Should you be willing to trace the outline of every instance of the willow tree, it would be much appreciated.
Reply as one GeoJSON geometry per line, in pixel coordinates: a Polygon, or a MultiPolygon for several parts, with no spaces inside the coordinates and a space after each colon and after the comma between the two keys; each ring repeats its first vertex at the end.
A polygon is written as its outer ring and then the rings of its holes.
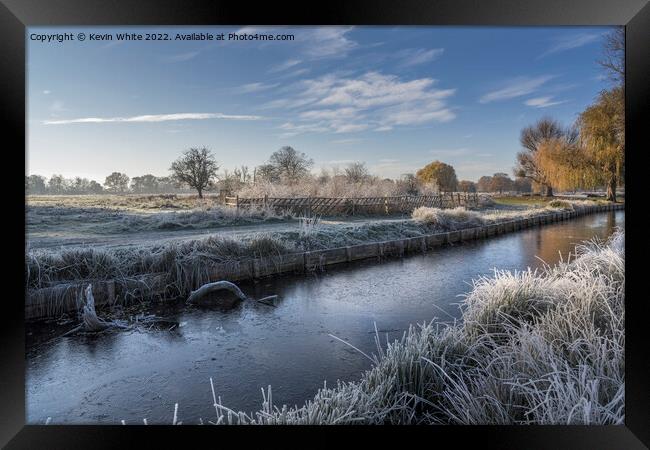
{"type": "Polygon", "coordinates": [[[524,177],[530,179],[540,190],[544,190],[545,195],[549,197],[553,197],[553,190],[552,186],[551,175],[546,168],[540,165],[539,160],[538,152],[541,146],[549,142],[564,140],[569,132],[557,121],[548,117],[544,117],[536,122],[535,124],[522,129],[520,136],[520,143],[523,149],[516,156],[516,165],[514,169],[514,175],[518,177],[524,177]]]}
{"type": "Polygon", "coordinates": [[[434,183],[439,191],[455,191],[457,188],[458,182],[455,170],[451,165],[438,161],[434,161],[416,172],[416,176],[419,181],[423,183],[434,183]]]}
{"type": "Polygon", "coordinates": [[[625,121],[624,114],[624,90],[619,86],[609,90],[602,91],[594,104],[590,106],[580,114],[578,121],[580,129],[580,139],[585,158],[590,163],[592,167],[599,171],[607,187],[607,200],[616,201],[616,189],[624,174],[625,133],[624,128],[625,121]]]}
{"type": "Polygon", "coordinates": [[[559,190],[572,190],[588,188],[594,188],[602,184],[601,172],[595,167],[589,156],[581,145],[578,139],[578,133],[575,129],[563,137],[547,140],[541,144],[535,156],[537,164],[541,171],[545,173],[550,183],[559,190]]]}

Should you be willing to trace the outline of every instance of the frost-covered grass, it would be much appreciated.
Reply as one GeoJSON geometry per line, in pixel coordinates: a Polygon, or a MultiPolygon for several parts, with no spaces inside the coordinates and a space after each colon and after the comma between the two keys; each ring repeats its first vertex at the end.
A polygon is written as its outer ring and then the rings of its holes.
{"type": "Polygon", "coordinates": [[[103,194],[101,195],[28,195],[25,202],[30,206],[52,206],[62,208],[95,208],[127,210],[186,210],[203,207],[210,207],[217,205],[218,197],[211,195],[206,195],[202,200],[195,194],[127,194],[123,195],[111,194],[103,194]]]}
{"type": "Polygon", "coordinates": [[[412,212],[412,217],[416,222],[433,225],[445,230],[480,226],[486,223],[486,219],[483,214],[475,211],[468,210],[463,207],[458,207],[451,209],[445,209],[426,207],[419,207],[412,212]]]}
{"type": "MultiPolygon", "coordinates": [[[[26,256],[27,288],[32,289],[47,287],[60,283],[72,283],[90,280],[124,280],[151,273],[166,273],[170,284],[176,287],[181,295],[195,288],[200,281],[208,281],[209,275],[224,264],[236,264],[253,258],[281,256],[286,254],[417,237],[438,232],[474,227],[484,224],[549,213],[553,208],[506,211],[497,210],[484,212],[470,211],[463,208],[443,209],[421,207],[413,212],[413,220],[388,221],[358,224],[323,224],[316,218],[303,218],[295,230],[243,234],[233,237],[214,235],[207,238],[178,242],[117,248],[86,247],[55,250],[30,250],[26,256]]],[[[580,208],[580,202],[571,202],[575,207],[580,208]]],[[[183,223],[192,223],[190,215],[183,223]]]]}
{"type": "Polygon", "coordinates": [[[208,279],[208,274],[223,264],[236,264],[254,258],[280,256],[285,254],[418,236],[434,229],[426,225],[419,225],[412,221],[404,221],[381,223],[370,223],[359,225],[324,225],[314,218],[300,220],[302,225],[294,230],[260,233],[241,234],[236,237],[213,235],[207,238],[178,242],[172,241],[164,244],[113,248],[91,247],[72,247],[54,251],[42,249],[30,250],[26,256],[27,285],[29,289],[37,289],[59,283],[69,283],[87,280],[123,280],[150,273],[167,273],[171,284],[178,287],[182,294],[197,287],[196,282],[208,279]]]}
{"type": "Polygon", "coordinates": [[[127,280],[143,274],[166,273],[170,284],[176,287],[180,293],[186,293],[208,278],[211,270],[221,264],[236,263],[246,259],[282,255],[294,250],[284,242],[268,234],[257,234],[236,240],[228,237],[212,236],[202,239],[168,243],[160,245],[114,248],[69,248],[58,251],[36,250],[30,251],[26,256],[27,288],[34,289],[50,286],[59,283],[74,283],[86,280],[127,280]]]}
{"type": "Polygon", "coordinates": [[[445,230],[454,230],[473,227],[495,223],[502,221],[533,217],[539,215],[549,214],[558,210],[579,210],[587,206],[592,206],[596,203],[592,201],[576,200],[556,200],[546,203],[546,206],[521,209],[484,209],[480,211],[474,211],[459,207],[451,209],[445,209],[425,207],[421,207],[414,210],[411,217],[417,222],[421,224],[427,224],[445,230]]]}
{"type": "Polygon", "coordinates": [[[208,423],[223,424],[586,424],[591,425],[624,423],[624,284],[624,234],[618,231],[607,243],[595,241],[578,247],[575,259],[538,271],[496,271],[494,276],[477,279],[464,301],[462,320],[454,324],[424,324],[410,327],[404,336],[383,348],[377,333],[377,353],[369,357],[374,364],[358,381],[337,383],[334,387],[324,387],[301,407],[274,406],[271,387],[264,391],[262,409],[253,414],[234,411],[224,406],[212,387],[215,418],[208,423]]]}
{"type": "MultiPolygon", "coordinates": [[[[503,206],[536,207],[544,207],[553,202],[564,201],[565,199],[572,203],[579,200],[570,198],[569,196],[558,199],[557,197],[547,197],[536,195],[513,196],[493,194],[490,196],[495,204],[503,206]]],[[[600,198],[591,198],[583,201],[591,205],[598,204],[604,204],[608,202],[600,198]]]]}
{"type": "Polygon", "coordinates": [[[32,205],[28,203],[27,212],[28,232],[49,231],[61,231],[73,228],[83,228],[84,232],[104,234],[126,233],[184,229],[203,229],[220,227],[285,221],[293,218],[291,214],[282,214],[267,208],[239,209],[213,204],[202,204],[191,209],[168,210],[154,209],[147,211],[117,207],[78,206],[62,205],[32,205]]]}

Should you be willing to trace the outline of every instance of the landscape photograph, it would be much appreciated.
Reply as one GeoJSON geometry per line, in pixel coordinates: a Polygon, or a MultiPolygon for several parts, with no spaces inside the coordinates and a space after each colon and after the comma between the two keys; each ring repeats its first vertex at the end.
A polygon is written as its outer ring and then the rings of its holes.
{"type": "Polygon", "coordinates": [[[28,27],[26,32],[25,319],[25,423],[35,425],[619,425],[625,424],[625,35],[624,27],[273,26],[246,25],[187,27],[28,27]]]}

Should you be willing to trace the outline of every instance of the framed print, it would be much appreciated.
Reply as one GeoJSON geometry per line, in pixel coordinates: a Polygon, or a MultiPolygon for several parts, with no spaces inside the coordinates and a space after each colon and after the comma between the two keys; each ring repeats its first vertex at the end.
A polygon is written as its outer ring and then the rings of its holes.
{"type": "Polygon", "coordinates": [[[24,191],[14,178],[6,205],[12,254],[23,254],[22,278],[13,262],[3,283],[11,288],[3,334],[3,444],[10,448],[110,447],[157,437],[165,446],[190,434],[212,439],[244,433],[282,433],[414,437],[500,448],[648,448],[648,350],[643,344],[647,302],[625,293],[643,291],[640,231],[640,205],[630,220],[630,202],[642,205],[641,155],[645,146],[650,7],[643,1],[605,2],[513,1],[467,2],[332,2],[299,6],[195,1],[95,2],[2,0],[3,102],[7,126],[7,173],[16,179],[24,166],[24,191]]]}

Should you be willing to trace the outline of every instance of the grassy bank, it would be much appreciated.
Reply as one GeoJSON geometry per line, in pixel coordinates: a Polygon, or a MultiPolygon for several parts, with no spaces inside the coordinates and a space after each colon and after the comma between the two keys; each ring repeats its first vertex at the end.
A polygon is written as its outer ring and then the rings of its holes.
{"type": "Polygon", "coordinates": [[[473,288],[464,300],[462,321],[452,325],[430,323],[411,327],[403,337],[383,348],[377,334],[377,353],[369,357],[374,365],[356,382],[339,382],[336,387],[320,389],[313,398],[300,407],[274,406],[270,386],[264,394],[262,409],[254,414],[232,411],[223,405],[212,388],[216,418],[209,423],[224,424],[590,424],[622,424],[624,420],[624,261],[624,234],[620,231],[607,242],[592,242],[578,247],[576,258],[540,272],[520,272],[496,271],[494,276],[475,280],[473,288]]]}
{"type": "MultiPolygon", "coordinates": [[[[549,207],[542,209],[532,209],[508,211],[469,211],[462,208],[449,209],[419,208],[413,212],[413,219],[407,220],[367,223],[360,225],[321,224],[315,219],[302,220],[298,230],[267,233],[243,234],[234,238],[215,235],[201,239],[156,245],[115,248],[100,248],[88,247],[64,249],[59,251],[33,250],[26,255],[26,276],[28,289],[37,289],[63,283],[73,283],[92,280],[127,280],[142,274],[167,273],[167,284],[178,294],[185,294],[203,283],[208,282],[213,269],[222,264],[234,264],[254,258],[277,256],[300,252],[342,247],[373,242],[389,241],[466,228],[518,218],[544,214],[558,209],[549,207]]],[[[574,202],[561,208],[581,208],[581,202],[574,202]]]]}
{"type": "Polygon", "coordinates": [[[594,198],[583,200],[572,199],[574,200],[561,197],[546,197],[537,195],[525,196],[501,196],[495,195],[491,197],[496,205],[505,206],[541,207],[544,207],[552,203],[562,201],[584,201],[593,202],[590,204],[598,204],[607,203],[607,201],[602,198],[594,198]]]}

